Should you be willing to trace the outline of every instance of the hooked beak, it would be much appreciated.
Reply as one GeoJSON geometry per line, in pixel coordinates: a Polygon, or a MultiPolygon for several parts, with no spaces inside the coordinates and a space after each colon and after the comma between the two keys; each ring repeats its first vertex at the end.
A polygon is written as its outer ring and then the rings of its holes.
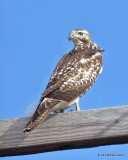
{"type": "Polygon", "coordinates": [[[72,40],[73,36],[72,34],[69,34],[68,40],[70,40],[68,41],[72,40]]]}

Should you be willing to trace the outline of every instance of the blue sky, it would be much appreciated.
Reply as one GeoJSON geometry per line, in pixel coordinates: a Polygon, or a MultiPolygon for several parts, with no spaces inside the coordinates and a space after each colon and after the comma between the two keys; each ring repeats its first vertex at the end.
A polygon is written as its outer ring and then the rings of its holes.
{"type": "MultiPolygon", "coordinates": [[[[37,103],[41,94],[45,88],[55,66],[59,59],[73,48],[73,44],[68,41],[68,35],[70,30],[77,28],[83,28],[89,31],[93,40],[101,46],[105,51],[104,55],[103,72],[99,77],[92,89],[84,96],[80,99],[80,105],[82,110],[106,107],[118,106],[128,104],[127,82],[128,78],[128,74],[127,70],[128,64],[128,39],[128,8],[127,10],[128,0],[114,0],[110,1],[104,0],[78,0],[80,1],[68,0],[63,1],[55,0],[36,0],[38,1],[30,0],[1,0],[0,3],[0,75],[0,88],[1,112],[0,119],[7,119],[17,117],[22,117],[26,116],[25,111],[31,106],[37,103]]],[[[116,157],[116,159],[128,159],[128,145],[112,145],[114,146],[109,146],[86,149],[81,149],[65,151],[61,151],[24,156],[2,158],[6,160],[17,160],[34,159],[32,160],[42,159],[49,160],[54,159],[58,160],[69,159],[96,159],[94,160],[103,159],[115,159],[115,157],[98,157],[97,154],[102,153],[121,153],[125,155],[124,157],[116,157]]]]}

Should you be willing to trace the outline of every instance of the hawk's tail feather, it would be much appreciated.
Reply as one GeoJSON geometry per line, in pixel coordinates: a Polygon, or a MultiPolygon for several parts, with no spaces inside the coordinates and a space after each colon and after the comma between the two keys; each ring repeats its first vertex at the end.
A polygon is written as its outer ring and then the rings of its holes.
{"type": "Polygon", "coordinates": [[[31,119],[28,123],[23,130],[23,132],[27,134],[28,133],[33,130],[34,130],[35,127],[43,121],[49,116],[50,112],[52,112],[52,111],[54,107],[59,101],[55,99],[47,98],[42,98],[40,101],[40,102],[34,114],[31,119]]]}
{"type": "Polygon", "coordinates": [[[50,114],[51,110],[52,109],[48,109],[42,114],[38,115],[38,116],[35,120],[31,120],[26,126],[23,130],[24,133],[28,134],[30,131],[34,130],[37,125],[41,123],[40,122],[44,121],[48,116],[50,114]]]}

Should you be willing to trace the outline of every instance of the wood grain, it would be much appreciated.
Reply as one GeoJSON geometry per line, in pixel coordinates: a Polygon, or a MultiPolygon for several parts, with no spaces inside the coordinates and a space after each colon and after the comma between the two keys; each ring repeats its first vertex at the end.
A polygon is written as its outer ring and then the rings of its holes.
{"type": "Polygon", "coordinates": [[[28,122],[29,118],[17,118],[6,120],[0,120],[0,156],[9,156],[18,155],[33,154],[43,152],[71,149],[80,148],[84,148],[95,147],[104,145],[121,144],[128,143],[128,106],[119,106],[121,107],[103,108],[94,110],[90,110],[77,112],[64,113],[60,113],[56,115],[51,115],[46,121],[41,124],[33,131],[29,135],[25,135],[22,131],[26,123],[28,122]]]}

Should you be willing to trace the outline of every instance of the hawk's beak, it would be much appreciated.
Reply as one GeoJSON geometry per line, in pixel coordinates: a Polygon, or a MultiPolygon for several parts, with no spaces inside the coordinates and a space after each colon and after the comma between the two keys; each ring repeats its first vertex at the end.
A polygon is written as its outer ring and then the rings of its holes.
{"type": "Polygon", "coordinates": [[[68,40],[70,40],[68,41],[72,40],[73,36],[73,34],[69,34],[68,40]]]}
{"type": "Polygon", "coordinates": [[[68,39],[69,41],[72,40],[73,40],[74,36],[74,34],[75,33],[71,32],[70,31],[68,39]]]}

